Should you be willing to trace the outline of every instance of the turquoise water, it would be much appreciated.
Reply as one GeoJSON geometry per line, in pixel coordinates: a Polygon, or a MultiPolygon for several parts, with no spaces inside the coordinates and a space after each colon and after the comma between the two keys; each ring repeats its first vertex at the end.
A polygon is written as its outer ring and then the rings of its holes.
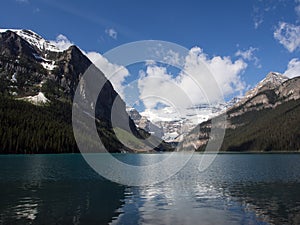
{"type": "MultiPolygon", "coordinates": [[[[200,155],[195,154],[190,162],[178,173],[164,182],[143,187],[133,187],[120,185],[106,180],[92,170],[79,154],[64,154],[60,155],[0,155],[0,200],[0,224],[205,224],[300,224],[300,154],[220,154],[209,168],[202,173],[197,170],[200,155]]],[[[167,155],[161,154],[154,155],[140,154],[121,154],[116,157],[133,164],[140,161],[141,157],[145,160],[153,161],[154,156],[158,161],[167,155]]]]}

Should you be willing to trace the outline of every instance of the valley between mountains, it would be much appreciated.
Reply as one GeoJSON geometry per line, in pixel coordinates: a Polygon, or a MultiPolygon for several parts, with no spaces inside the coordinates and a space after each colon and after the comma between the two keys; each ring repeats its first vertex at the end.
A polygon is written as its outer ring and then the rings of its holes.
{"type": "MultiPolygon", "coordinates": [[[[271,72],[259,83],[242,97],[235,98],[223,105],[204,105],[198,106],[200,114],[184,118],[158,118],[146,113],[141,114],[135,109],[126,105],[102,72],[94,66],[97,76],[104,80],[105,84],[98,97],[96,105],[91,105],[88,99],[89,93],[85,86],[79,86],[87,107],[92,107],[95,111],[95,120],[98,134],[106,150],[110,152],[144,152],[145,145],[154,147],[149,152],[174,151],[182,139],[195,140],[189,145],[198,151],[204,151],[210,137],[211,125],[211,119],[226,115],[226,131],[221,151],[237,152],[260,151],[300,151],[300,76],[290,79],[276,72],[271,72]],[[119,135],[116,134],[111,121],[111,112],[115,99],[121,101],[117,116],[129,126],[120,123],[117,128],[119,135]],[[186,134],[180,133],[180,123],[188,127],[186,134]],[[147,140],[151,133],[154,139],[147,140]],[[120,135],[124,141],[119,140],[120,135]]],[[[75,92],[80,80],[87,69],[93,67],[92,63],[77,46],[72,46],[65,50],[61,50],[39,35],[29,30],[0,30],[0,153],[5,154],[17,153],[21,154],[46,153],[74,153],[79,152],[73,133],[72,122],[72,105],[75,92]]],[[[82,125],[84,139],[88,140],[89,136],[84,136],[89,128],[82,125]]],[[[105,152],[103,148],[95,152],[105,152]]]]}

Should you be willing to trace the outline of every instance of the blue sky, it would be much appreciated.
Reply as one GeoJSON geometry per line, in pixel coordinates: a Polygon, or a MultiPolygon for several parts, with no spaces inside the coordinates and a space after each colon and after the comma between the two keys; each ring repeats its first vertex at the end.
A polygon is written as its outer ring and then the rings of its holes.
{"type": "Polygon", "coordinates": [[[47,0],[3,0],[1,5],[0,28],[24,28],[33,30],[49,40],[54,40],[59,34],[63,34],[72,42],[87,52],[92,51],[103,53],[122,44],[130,42],[149,39],[170,41],[190,49],[196,46],[202,49],[208,59],[218,56],[223,57],[230,57],[233,63],[240,58],[247,66],[239,71],[238,76],[246,88],[254,85],[265,77],[268,72],[273,71],[284,73],[287,69],[289,63],[294,60],[290,67],[295,71],[300,71],[299,55],[300,43],[300,0],[247,0],[243,1],[239,0],[181,1],[123,1],[109,0],[105,1],[47,0]]]}

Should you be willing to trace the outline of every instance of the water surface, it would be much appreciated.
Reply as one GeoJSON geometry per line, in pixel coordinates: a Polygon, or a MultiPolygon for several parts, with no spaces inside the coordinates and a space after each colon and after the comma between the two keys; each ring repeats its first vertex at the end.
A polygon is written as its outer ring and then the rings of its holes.
{"type": "MultiPolygon", "coordinates": [[[[79,154],[63,154],[61,155],[6,155],[0,156],[1,169],[0,174],[0,224],[205,224],[300,224],[300,155],[296,154],[220,154],[209,168],[203,172],[197,171],[201,154],[195,154],[190,162],[176,175],[161,183],[143,187],[136,187],[124,186],[105,180],[90,168],[79,154]]],[[[167,155],[161,154],[154,155],[140,154],[120,154],[115,157],[132,164],[139,165],[141,161],[148,162],[159,161],[167,155]]],[[[98,157],[103,157],[100,153],[98,157]]]]}

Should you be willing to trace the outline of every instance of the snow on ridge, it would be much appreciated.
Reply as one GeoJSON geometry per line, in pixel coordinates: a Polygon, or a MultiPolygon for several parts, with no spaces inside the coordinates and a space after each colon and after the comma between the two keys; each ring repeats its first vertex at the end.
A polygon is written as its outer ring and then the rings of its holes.
{"type": "Polygon", "coordinates": [[[57,66],[55,65],[55,61],[47,59],[44,58],[37,54],[33,54],[35,58],[39,60],[40,62],[41,60],[40,64],[47,70],[52,70],[56,68],[57,66]]]}
{"type": "Polygon", "coordinates": [[[271,72],[259,83],[273,82],[274,84],[278,84],[279,85],[285,81],[289,79],[289,78],[277,72],[271,72]]]}
{"type": "Polygon", "coordinates": [[[5,31],[9,30],[16,33],[18,35],[24,39],[30,44],[37,47],[39,50],[43,51],[62,52],[58,47],[46,40],[42,37],[36,33],[30,30],[18,29],[0,29],[0,33],[7,32],[5,31]]]}

